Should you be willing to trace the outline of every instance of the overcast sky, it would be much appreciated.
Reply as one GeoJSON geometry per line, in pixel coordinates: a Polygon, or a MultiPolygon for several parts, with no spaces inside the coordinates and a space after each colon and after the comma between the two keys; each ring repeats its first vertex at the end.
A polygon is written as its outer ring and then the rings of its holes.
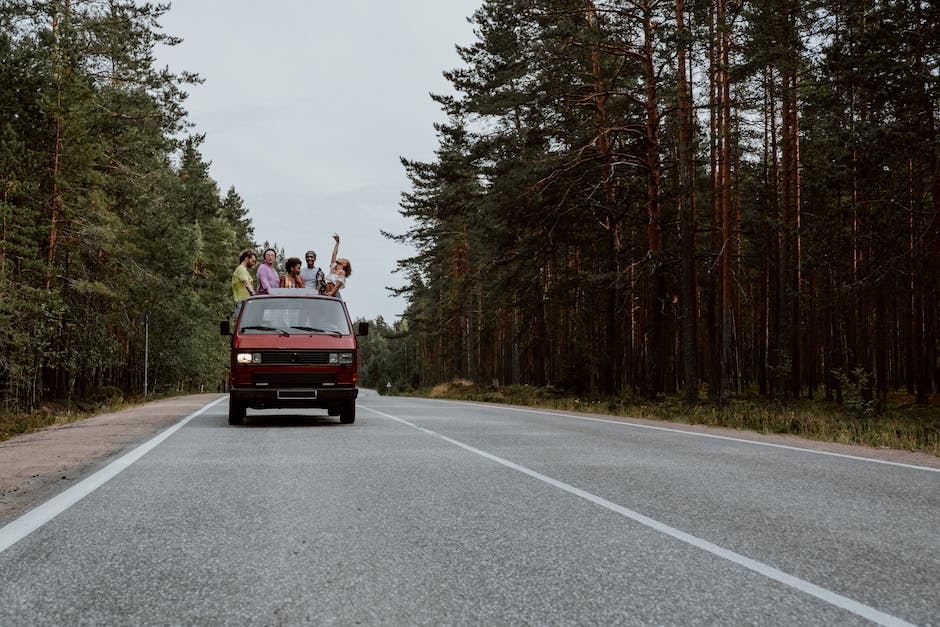
{"type": "Polygon", "coordinates": [[[399,157],[430,161],[437,145],[433,124],[445,118],[428,93],[450,93],[442,72],[460,65],[454,46],[471,44],[474,36],[467,18],[482,4],[481,0],[280,0],[175,0],[161,21],[164,32],[184,39],[177,47],[157,49],[157,65],[199,73],[205,83],[190,87],[186,107],[195,132],[207,135],[200,150],[223,194],[233,185],[249,207],[257,241],[276,243],[287,255],[301,257],[311,247],[318,255],[318,265],[327,270],[335,231],[342,237],[340,255],[349,258],[354,271],[343,294],[353,317],[374,318],[380,314],[391,324],[404,309],[404,299],[391,297],[385,287],[405,284],[402,274],[392,274],[397,260],[411,255],[412,250],[381,237],[380,229],[401,234],[410,225],[398,212],[401,192],[409,188],[399,157]]]}

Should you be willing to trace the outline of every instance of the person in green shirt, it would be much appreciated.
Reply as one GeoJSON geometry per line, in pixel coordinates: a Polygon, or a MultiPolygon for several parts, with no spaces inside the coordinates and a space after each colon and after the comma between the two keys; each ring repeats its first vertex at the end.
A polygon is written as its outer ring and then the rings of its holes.
{"type": "Polygon", "coordinates": [[[257,252],[251,249],[245,249],[240,254],[239,263],[232,275],[232,288],[233,298],[235,302],[235,318],[237,318],[244,300],[255,294],[252,278],[248,271],[256,265],[257,261],[257,252]]]}

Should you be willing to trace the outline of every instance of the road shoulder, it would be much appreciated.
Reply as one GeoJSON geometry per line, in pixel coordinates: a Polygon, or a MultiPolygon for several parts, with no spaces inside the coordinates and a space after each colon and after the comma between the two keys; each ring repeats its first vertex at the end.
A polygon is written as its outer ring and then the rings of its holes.
{"type": "Polygon", "coordinates": [[[940,469],[940,457],[921,452],[882,447],[876,448],[863,445],[814,440],[795,435],[763,433],[752,431],[698,424],[693,424],[636,417],[573,411],[540,407],[531,407],[513,404],[441,398],[433,398],[427,400],[451,401],[488,406],[498,406],[511,410],[558,415],[565,415],[575,418],[627,423],[647,427],[665,429],[703,435],[811,450],[841,455],[934,469],[940,469]]]}
{"type": "Polygon", "coordinates": [[[32,507],[41,503],[78,482],[116,457],[126,452],[221,396],[220,394],[197,394],[163,399],[115,412],[102,414],[78,422],[55,426],[0,442],[0,525],[5,524],[32,507]]]}
{"type": "MultiPolygon", "coordinates": [[[[565,414],[575,417],[628,423],[691,433],[791,447],[894,463],[940,469],[940,457],[921,452],[887,448],[887,447],[876,448],[862,445],[813,440],[794,435],[761,433],[753,431],[696,424],[690,424],[642,418],[617,416],[535,408],[522,408],[559,414],[565,414]]],[[[520,408],[520,406],[502,404],[508,408],[520,408]]]]}

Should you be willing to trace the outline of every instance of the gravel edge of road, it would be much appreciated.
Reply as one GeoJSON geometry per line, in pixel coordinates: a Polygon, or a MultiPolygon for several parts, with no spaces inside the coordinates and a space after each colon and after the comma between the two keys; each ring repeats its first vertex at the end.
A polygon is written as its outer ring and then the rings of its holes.
{"type": "Polygon", "coordinates": [[[101,414],[76,422],[54,426],[35,432],[22,435],[0,442],[0,527],[22,514],[75,484],[115,459],[223,395],[219,394],[195,394],[162,399],[118,411],[101,414]]]}

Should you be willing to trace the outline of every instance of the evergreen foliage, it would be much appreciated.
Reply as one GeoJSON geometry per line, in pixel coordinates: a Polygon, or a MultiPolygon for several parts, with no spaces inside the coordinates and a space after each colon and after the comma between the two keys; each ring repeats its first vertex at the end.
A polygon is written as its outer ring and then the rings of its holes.
{"type": "Polygon", "coordinates": [[[402,160],[412,185],[400,204],[413,229],[394,237],[416,243],[418,254],[399,263],[408,281],[405,329],[385,330],[416,357],[406,377],[423,387],[462,378],[485,383],[547,385],[579,392],[659,397],[682,389],[687,400],[696,400],[701,382],[716,401],[753,384],[769,398],[841,397],[845,372],[870,372],[879,398],[902,386],[924,404],[939,386],[940,175],[937,132],[940,77],[940,14],[932,2],[758,0],[754,2],[658,0],[486,1],[473,17],[477,40],[460,51],[464,66],[446,73],[456,95],[436,96],[449,120],[438,127],[440,148],[429,164],[402,160]]]}
{"type": "Polygon", "coordinates": [[[240,249],[251,244],[252,230],[242,200],[232,188],[223,199],[198,149],[202,137],[185,135],[184,87],[200,80],[193,73],[174,74],[154,67],[153,48],[158,42],[171,45],[177,41],[161,32],[157,21],[167,6],[127,1],[40,2],[32,0],[0,1],[0,392],[4,409],[33,410],[42,400],[90,398],[100,389],[116,387],[126,393],[143,391],[145,320],[149,329],[149,391],[217,389],[224,382],[228,351],[213,322],[231,314],[229,278],[240,249]]]}

